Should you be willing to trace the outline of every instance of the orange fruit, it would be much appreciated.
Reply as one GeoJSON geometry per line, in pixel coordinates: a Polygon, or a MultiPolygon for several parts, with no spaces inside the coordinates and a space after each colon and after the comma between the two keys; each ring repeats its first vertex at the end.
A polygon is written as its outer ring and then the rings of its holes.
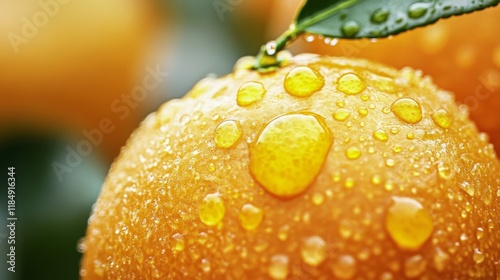
{"type": "Polygon", "coordinates": [[[145,53],[150,47],[157,21],[150,2],[110,0],[68,1],[57,0],[37,1],[1,1],[0,6],[0,32],[5,35],[0,42],[0,90],[2,97],[0,108],[0,128],[18,124],[50,130],[54,128],[73,131],[83,138],[81,131],[99,129],[101,121],[106,118],[111,120],[115,129],[103,138],[102,147],[109,157],[113,158],[145,113],[141,108],[147,107],[144,102],[133,108],[128,106],[128,113],[125,117],[123,96],[130,95],[133,88],[141,82],[145,61],[145,53]]]}
{"type": "Polygon", "coordinates": [[[302,55],[289,59],[286,65],[268,74],[246,69],[253,59],[245,58],[238,63],[234,72],[220,79],[210,78],[202,80],[182,99],[168,102],[145,119],[113,165],[92,214],[83,246],[85,250],[80,273],[83,279],[359,279],[493,279],[500,271],[500,214],[497,206],[500,202],[500,164],[486,135],[478,132],[463,106],[457,106],[451,94],[436,87],[429,78],[409,68],[399,70],[365,60],[302,55]]]}
{"type": "MultiPolygon", "coordinates": [[[[457,100],[469,107],[472,119],[482,131],[488,133],[498,152],[500,152],[500,118],[496,117],[500,108],[500,36],[498,36],[500,23],[500,5],[482,11],[441,20],[432,25],[416,29],[396,35],[391,39],[380,39],[373,43],[366,39],[362,40],[339,40],[337,45],[331,46],[318,39],[310,43],[303,42],[296,50],[319,53],[327,55],[357,57],[378,61],[399,68],[407,66],[422,70],[425,75],[430,75],[438,86],[455,94],[457,100]]],[[[269,27],[271,33],[276,36],[288,26],[301,1],[275,1],[274,12],[269,16],[273,19],[273,25],[269,27]]]]}

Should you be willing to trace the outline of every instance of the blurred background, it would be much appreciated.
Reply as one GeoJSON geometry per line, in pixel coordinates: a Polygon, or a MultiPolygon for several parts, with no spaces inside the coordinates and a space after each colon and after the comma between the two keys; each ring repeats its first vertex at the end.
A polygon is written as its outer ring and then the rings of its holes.
{"type": "MultiPolygon", "coordinates": [[[[78,279],[79,260],[78,240],[84,237],[88,217],[110,166],[129,136],[144,117],[169,99],[181,97],[199,80],[209,75],[222,75],[229,73],[238,58],[247,55],[255,55],[262,44],[275,38],[287,28],[300,4],[299,0],[26,0],[0,0],[0,185],[0,220],[7,225],[7,167],[15,167],[16,191],[16,273],[7,271],[8,231],[5,225],[0,228],[0,279],[78,279]]],[[[500,147],[500,28],[500,6],[474,14],[452,18],[387,39],[347,41],[318,38],[299,39],[290,49],[294,53],[311,52],[329,55],[367,58],[399,68],[408,66],[422,70],[423,74],[430,75],[439,86],[455,93],[458,101],[469,107],[471,115],[481,130],[488,133],[498,152],[500,147]]]]}

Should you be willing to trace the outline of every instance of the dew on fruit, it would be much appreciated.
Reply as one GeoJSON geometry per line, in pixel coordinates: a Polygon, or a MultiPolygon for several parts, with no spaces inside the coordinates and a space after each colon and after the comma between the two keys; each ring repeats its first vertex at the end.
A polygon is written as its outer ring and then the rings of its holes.
{"type": "Polygon", "coordinates": [[[280,197],[291,197],[304,191],[315,179],[325,161],[327,155],[333,141],[333,137],[324,120],[321,116],[311,113],[304,112],[284,115],[272,120],[260,133],[254,145],[250,146],[250,170],[255,179],[268,191],[280,197]]]}
{"type": "Polygon", "coordinates": [[[338,42],[339,41],[338,38],[331,38],[327,37],[324,39],[324,43],[330,46],[335,46],[338,42]]]}
{"type": "Polygon", "coordinates": [[[468,182],[465,181],[460,184],[461,189],[467,193],[468,195],[473,196],[475,195],[475,189],[473,185],[472,185],[468,182]]]}
{"type": "Polygon", "coordinates": [[[426,270],[427,264],[427,263],[421,255],[415,255],[411,257],[410,257],[405,261],[404,266],[404,272],[407,278],[415,278],[419,276],[426,270]]]}
{"type": "Polygon", "coordinates": [[[408,98],[402,98],[397,100],[391,105],[391,109],[394,114],[402,120],[408,123],[414,124],[419,122],[422,118],[422,110],[419,103],[412,99],[408,98]]]}
{"type": "Polygon", "coordinates": [[[325,260],[326,256],[326,243],[321,237],[317,236],[313,236],[306,239],[302,245],[300,253],[301,253],[301,257],[304,262],[309,265],[314,267],[319,265],[325,260]]]}
{"type": "Polygon", "coordinates": [[[350,115],[350,111],[346,109],[343,108],[339,108],[341,109],[337,109],[334,113],[333,116],[335,120],[342,121],[346,120],[350,115]]]}
{"type": "Polygon", "coordinates": [[[396,134],[399,133],[399,129],[396,127],[392,127],[390,130],[390,131],[392,134],[396,134]]]}
{"type": "Polygon", "coordinates": [[[337,89],[346,94],[351,95],[359,94],[365,87],[365,84],[361,78],[357,75],[353,73],[346,73],[339,78],[337,82],[337,89]]]}
{"type": "Polygon", "coordinates": [[[223,148],[227,148],[231,147],[236,144],[236,142],[240,139],[242,135],[242,131],[239,122],[232,120],[226,120],[218,125],[215,131],[214,140],[217,146],[223,148]]]}
{"type": "Polygon", "coordinates": [[[446,164],[444,162],[440,161],[437,166],[438,173],[440,178],[445,179],[449,179],[450,175],[451,175],[451,171],[450,167],[446,164]]]}
{"type": "Polygon", "coordinates": [[[266,92],[266,91],[262,83],[256,82],[247,82],[240,87],[237,93],[236,101],[239,106],[248,106],[257,102],[261,100],[264,96],[266,92]]]}
{"type": "Polygon", "coordinates": [[[393,167],[395,164],[395,160],[390,158],[385,160],[385,165],[388,167],[393,167]]]}
{"type": "Polygon", "coordinates": [[[324,197],[322,193],[318,192],[317,192],[313,194],[312,198],[312,202],[313,204],[318,206],[322,204],[324,201],[324,197]]]}
{"type": "Polygon", "coordinates": [[[183,234],[177,233],[172,236],[172,240],[171,244],[172,246],[172,250],[176,251],[180,251],[184,250],[185,246],[185,242],[183,234]]]}
{"type": "Polygon", "coordinates": [[[267,43],[266,42],[265,48],[267,55],[271,55],[269,56],[275,55],[277,47],[277,43],[275,41],[271,41],[267,43]]]}
{"type": "Polygon", "coordinates": [[[198,236],[198,242],[201,244],[205,244],[208,239],[208,234],[204,232],[200,232],[197,236],[198,236]]]}
{"type": "Polygon", "coordinates": [[[390,12],[388,9],[384,8],[379,8],[372,13],[370,19],[372,23],[379,24],[386,22],[389,17],[390,13],[390,12]]]}
{"type": "Polygon", "coordinates": [[[377,175],[372,176],[371,182],[373,183],[371,184],[378,185],[382,183],[382,177],[380,175],[376,174],[377,175]]]}
{"type": "Polygon", "coordinates": [[[332,269],[333,273],[337,278],[342,279],[351,279],[356,274],[357,268],[356,262],[355,258],[349,255],[341,255],[336,261],[333,265],[332,269]]]}
{"type": "Polygon", "coordinates": [[[484,237],[484,232],[483,228],[479,227],[476,230],[476,237],[478,241],[483,239],[484,237]]]}
{"type": "Polygon", "coordinates": [[[392,239],[401,249],[410,250],[417,250],[425,243],[430,236],[433,230],[433,222],[429,212],[417,201],[411,198],[405,197],[393,197],[392,199],[393,203],[387,211],[385,221],[385,227],[392,239]]]}
{"type": "Polygon", "coordinates": [[[206,273],[210,272],[211,268],[211,266],[210,261],[206,259],[202,259],[201,262],[200,266],[203,272],[206,273]]]}
{"type": "Polygon", "coordinates": [[[356,159],[360,157],[361,153],[360,149],[356,147],[349,147],[345,152],[347,158],[352,159],[356,159]]]}
{"type": "Polygon", "coordinates": [[[273,279],[279,280],[284,279],[286,279],[289,273],[289,260],[288,256],[280,254],[276,254],[278,255],[273,255],[270,260],[270,263],[268,269],[268,275],[273,279]]]}
{"type": "Polygon", "coordinates": [[[376,140],[383,141],[385,141],[384,142],[388,140],[388,135],[384,130],[380,129],[373,131],[373,136],[376,140]]]}
{"type": "Polygon", "coordinates": [[[450,257],[447,253],[438,248],[437,247],[433,258],[433,263],[435,268],[439,271],[443,271],[446,267],[450,259],[450,257]]]}
{"type": "Polygon", "coordinates": [[[413,140],[415,137],[416,136],[412,133],[407,133],[406,139],[407,138],[409,140],[413,140]]]}
{"type": "Polygon", "coordinates": [[[432,4],[428,3],[418,2],[411,5],[410,6],[408,10],[408,15],[410,18],[417,19],[422,17],[427,13],[429,9],[432,4]]]}
{"type": "Polygon", "coordinates": [[[474,251],[473,255],[473,259],[475,263],[479,264],[483,262],[485,258],[484,254],[477,248],[475,248],[474,251]]]}
{"type": "Polygon", "coordinates": [[[442,109],[439,109],[432,114],[432,118],[435,123],[442,128],[448,128],[451,124],[451,118],[449,114],[446,110],[442,109]]]}
{"type": "Polygon", "coordinates": [[[243,228],[247,230],[252,230],[258,227],[260,224],[263,218],[263,210],[249,203],[245,205],[244,204],[239,213],[239,217],[240,223],[243,228]]]}
{"type": "Polygon", "coordinates": [[[344,187],[348,189],[352,189],[353,188],[355,184],[355,180],[353,178],[350,177],[346,178],[346,179],[344,183],[344,187]]]}
{"type": "Polygon", "coordinates": [[[225,214],[225,207],[224,202],[221,197],[219,193],[214,193],[206,195],[202,201],[199,206],[198,211],[200,220],[206,225],[213,226],[219,223],[223,218],[225,214]]]}
{"type": "Polygon", "coordinates": [[[285,226],[280,227],[278,231],[278,235],[277,235],[279,240],[283,241],[287,240],[290,228],[291,227],[287,225],[283,225],[285,226]]]}
{"type": "Polygon", "coordinates": [[[324,79],[321,74],[311,68],[307,66],[297,66],[290,71],[286,76],[284,82],[284,87],[286,91],[291,95],[299,97],[306,97],[311,96],[315,92],[319,90],[323,87],[324,83],[324,79]]]}
{"type": "Polygon", "coordinates": [[[308,34],[304,36],[304,40],[307,42],[309,42],[309,43],[314,41],[316,37],[316,36],[312,34],[308,34]]]}
{"type": "Polygon", "coordinates": [[[358,22],[351,20],[350,20],[341,25],[341,30],[345,37],[351,38],[355,36],[360,30],[361,27],[360,26],[358,22]]]}
{"type": "Polygon", "coordinates": [[[365,107],[359,107],[358,110],[359,115],[362,116],[366,116],[368,113],[368,109],[365,107]]]}

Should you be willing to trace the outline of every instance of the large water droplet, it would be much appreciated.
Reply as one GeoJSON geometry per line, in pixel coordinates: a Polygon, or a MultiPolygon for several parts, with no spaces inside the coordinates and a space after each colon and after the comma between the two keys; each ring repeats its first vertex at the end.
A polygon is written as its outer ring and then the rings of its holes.
{"type": "Polygon", "coordinates": [[[306,97],[311,96],[315,92],[319,90],[323,87],[324,83],[324,79],[321,74],[311,68],[307,66],[297,66],[288,73],[285,78],[284,85],[285,90],[290,94],[295,96],[302,97],[306,97]]]}
{"type": "Polygon", "coordinates": [[[390,12],[388,9],[384,8],[379,8],[372,13],[370,18],[371,22],[377,24],[384,23],[389,18],[390,12]]]}
{"type": "Polygon", "coordinates": [[[326,243],[321,237],[317,236],[313,236],[306,239],[303,244],[301,248],[301,254],[302,260],[306,263],[311,266],[317,266],[325,260],[326,256],[326,243]]]}
{"type": "Polygon", "coordinates": [[[422,118],[422,110],[419,104],[415,100],[408,98],[401,98],[396,101],[391,105],[391,109],[394,114],[402,120],[406,122],[414,124],[419,122],[422,118]]]}
{"type": "Polygon", "coordinates": [[[430,3],[429,3],[418,2],[411,5],[410,6],[408,10],[408,16],[411,18],[415,19],[423,17],[428,11],[432,4],[430,3]]]}
{"type": "Polygon", "coordinates": [[[322,167],[332,143],[333,138],[322,117],[312,113],[296,113],[281,116],[273,120],[262,130],[255,144],[250,147],[250,170],[255,179],[268,191],[280,197],[288,197],[296,195],[304,191],[314,180],[322,167]]]}
{"type": "Polygon", "coordinates": [[[252,230],[258,227],[260,224],[263,218],[263,210],[251,204],[245,204],[241,209],[239,214],[239,218],[241,226],[247,230],[252,230]]]}
{"type": "Polygon", "coordinates": [[[451,118],[449,114],[446,110],[442,109],[439,109],[432,114],[432,118],[435,123],[442,128],[448,128],[451,124],[451,118]]]}
{"type": "Polygon", "coordinates": [[[403,197],[393,197],[393,203],[387,212],[386,217],[385,226],[390,236],[400,248],[408,250],[416,250],[420,248],[430,236],[433,230],[433,223],[429,212],[417,201],[411,198],[403,197]]]}
{"type": "Polygon", "coordinates": [[[268,268],[268,275],[273,279],[279,280],[288,278],[287,277],[289,272],[289,258],[285,255],[279,254],[277,255],[273,255],[270,260],[270,264],[268,268]]]}
{"type": "Polygon", "coordinates": [[[239,122],[232,120],[228,120],[219,124],[215,130],[214,140],[217,146],[223,148],[228,148],[233,146],[241,137],[242,133],[241,128],[239,122]]]}
{"type": "Polygon", "coordinates": [[[354,37],[360,30],[360,25],[356,21],[350,20],[349,20],[342,25],[341,28],[342,33],[347,37],[350,38],[354,37]]]}
{"type": "Polygon", "coordinates": [[[224,202],[221,197],[219,193],[212,193],[214,194],[209,194],[204,198],[200,204],[198,209],[200,220],[205,224],[211,226],[215,225],[220,222],[223,218],[225,214],[225,207],[224,202]]]}
{"type": "Polygon", "coordinates": [[[357,268],[356,266],[356,262],[355,258],[349,255],[341,255],[333,265],[332,269],[335,276],[340,279],[351,279],[356,273],[357,268]]]}
{"type": "Polygon", "coordinates": [[[264,87],[261,83],[257,82],[247,82],[240,87],[237,93],[237,98],[236,98],[238,106],[248,106],[252,104],[261,100],[264,96],[266,91],[264,87]]]}
{"type": "Polygon", "coordinates": [[[353,73],[348,73],[343,75],[338,79],[337,84],[337,89],[346,94],[350,95],[359,94],[365,87],[365,85],[362,79],[357,75],[353,73]]]}

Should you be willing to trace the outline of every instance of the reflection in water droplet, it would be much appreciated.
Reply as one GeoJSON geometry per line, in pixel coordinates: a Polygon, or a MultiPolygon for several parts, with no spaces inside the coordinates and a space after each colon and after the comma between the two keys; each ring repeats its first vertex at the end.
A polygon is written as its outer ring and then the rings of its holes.
{"type": "Polygon", "coordinates": [[[420,3],[418,2],[411,5],[410,6],[408,10],[408,16],[411,18],[415,19],[423,17],[425,15],[432,4],[430,3],[420,3]]]}
{"type": "Polygon", "coordinates": [[[429,212],[417,201],[411,198],[403,197],[393,197],[393,204],[388,210],[386,216],[385,226],[391,237],[400,248],[410,250],[416,250],[420,248],[430,236],[433,230],[433,223],[429,212]]]}
{"type": "Polygon", "coordinates": [[[341,30],[345,37],[351,38],[355,36],[360,30],[360,26],[356,21],[350,20],[346,22],[341,26],[341,30]]]}
{"type": "Polygon", "coordinates": [[[353,73],[348,73],[343,75],[338,79],[337,84],[337,89],[346,94],[351,95],[359,94],[365,87],[365,85],[361,78],[357,75],[353,73]]]}
{"type": "Polygon", "coordinates": [[[317,236],[313,236],[306,239],[303,244],[301,248],[301,254],[302,260],[306,263],[311,266],[317,266],[325,260],[326,256],[326,243],[321,237],[317,236]]]}
{"type": "Polygon", "coordinates": [[[451,124],[451,118],[447,111],[443,109],[439,109],[432,114],[432,118],[435,123],[442,128],[448,128],[451,124]]]}
{"type": "Polygon", "coordinates": [[[370,18],[371,22],[377,24],[384,23],[389,18],[390,12],[388,9],[384,8],[379,8],[372,13],[370,18]]]}
{"type": "Polygon", "coordinates": [[[319,90],[323,87],[324,83],[324,79],[321,74],[309,67],[305,66],[297,66],[290,71],[286,76],[284,82],[285,91],[294,96],[301,97],[306,97],[310,96],[315,92],[319,90]]]}
{"type": "Polygon", "coordinates": [[[269,276],[273,279],[286,279],[288,275],[289,271],[289,258],[285,255],[279,254],[277,255],[273,255],[270,260],[270,264],[268,268],[268,272],[269,276]]]}
{"type": "Polygon", "coordinates": [[[219,124],[215,130],[214,140],[217,146],[223,148],[228,148],[233,146],[241,137],[242,133],[241,128],[239,122],[232,120],[228,120],[219,124]]]}
{"type": "Polygon", "coordinates": [[[239,214],[239,218],[241,226],[247,230],[252,230],[258,227],[260,224],[263,218],[263,211],[259,208],[251,204],[245,204],[241,209],[239,214]]]}
{"type": "Polygon", "coordinates": [[[412,99],[408,98],[401,98],[396,101],[391,105],[391,109],[394,114],[402,120],[406,122],[414,124],[419,122],[422,118],[422,110],[419,103],[412,99]]]}
{"type": "Polygon", "coordinates": [[[416,255],[407,259],[404,264],[404,272],[407,277],[412,278],[418,277],[420,275],[426,270],[427,263],[421,255],[416,255]]]}
{"type": "Polygon", "coordinates": [[[248,106],[252,104],[261,100],[264,96],[266,91],[264,87],[261,83],[257,82],[247,82],[240,87],[237,93],[237,98],[236,98],[238,106],[248,106]]]}
{"type": "Polygon", "coordinates": [[[280,197],[288,197],[296,195],[304,191],[314,180],[322,167],[332,143],[333,138],[322,117],[312,113],[295,113],[281,116],[271,121],[261,132],[255,144],[250,147],[250,170],[255,179],[268,191],[280,197]],[[293,148],[289,144],[294,143],[293,148]]]}
{"type": "Polygon", "coordinates": [[[215,225],[221,221],[225,214],[225,206],[223,201],[218,193],[214,193],[212,194],[208,194],[203,200],[200,204],[198,209],[200,220],[205,224],[211,226],[215,225]]]}
{"type": "Polygon", "coordinates": [[[351,279],[356,273],[357,268],[356,265],[356,261],[353,256],[347,255],[341,255],[333,265],[332,269],[334,274],[337,278],[344,279],[351,279]]]}

